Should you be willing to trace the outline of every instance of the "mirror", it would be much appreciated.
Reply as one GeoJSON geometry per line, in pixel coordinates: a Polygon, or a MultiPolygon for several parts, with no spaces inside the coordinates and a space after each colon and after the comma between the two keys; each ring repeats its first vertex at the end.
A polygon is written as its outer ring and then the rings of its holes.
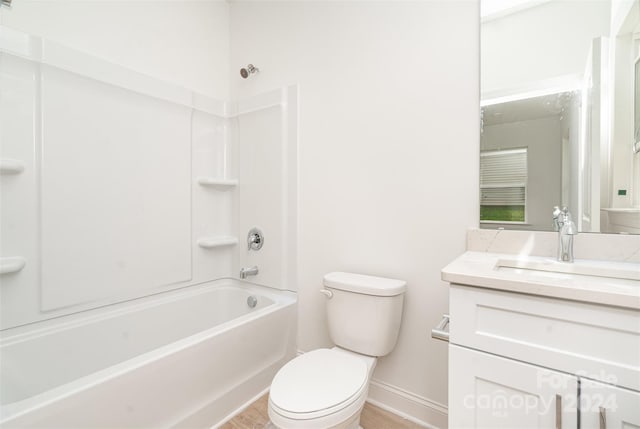
{"type": "Polygon", "coordinates": [[[640,114],[640,0],[481,0],[481,123],[480,154],[480,227],[488,228],[553,231],[552,214],[553,206],[567,206],[580,232],[631,233],[640,235],[640,156],[638,139],[640,114]]]}

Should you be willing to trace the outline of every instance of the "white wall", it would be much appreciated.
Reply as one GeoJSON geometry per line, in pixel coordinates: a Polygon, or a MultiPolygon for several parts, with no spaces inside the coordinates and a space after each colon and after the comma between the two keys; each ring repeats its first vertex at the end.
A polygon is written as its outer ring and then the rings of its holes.
{"type": "Polygon", "coordinates": [[[0,8],[0,24],[24,32],[45,37],[62,44],[91,54],[151,76],[177,84],[215,98],[228,99],[228,71],[229,45],[228,4],[221,0],[116,1],[107,0],[85,1],[63,0],[18,0],[13,2],[12,8],[0,8]]]}
{"type": "Polygon", "coordinates": [[[304,351],[331,345],[325,323],[324,298],[319,292],[324,274],[337,269],[405,279],[409,283],[399,343],[393,353],[379,361],[371,394],[382,399],[387,385],[405,392],[408,399],[393,406],[437,425],[446,425],[446,417],[434,410],[447,402],[447,361],[446,344],[430,339],[429,332],[447,310],[448,288],[440,279],[440,269],[465,249],[465,229],[478,224],[478,131],[479,127],[478,86],[478,4],[474,1],[429,1],[417,2],[231,2],[231,76],[233,97],[243,97],[296,82],[300,84],[299,195],[299,348],[304,351]],[[250,62],[261,68],[258,75],[243,81],[237,71],[250,62]]]}
{"type": "Polygon", "coordinates": [[[554,205],[562,205],[561,188],[562,179],[561,175],[562,157],[562,130],[560,116],[556,115],[544,118],[485,126],[480,143],[482,150],[488,150],[518,148],[527,147],[527,178],[526,225],[511,226],[507,224],[482,224],[483,228],[503,227],[507,229],[532,230],[551,230],[550,213],[554,205]]]}

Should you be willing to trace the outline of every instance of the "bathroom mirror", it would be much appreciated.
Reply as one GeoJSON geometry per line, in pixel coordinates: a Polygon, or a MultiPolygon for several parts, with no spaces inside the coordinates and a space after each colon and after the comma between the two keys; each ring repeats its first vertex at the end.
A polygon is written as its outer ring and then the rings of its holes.
{"type": "Polygon", "coordinates": [[[640,234],[640,154],[637,150],[640,94],[638,60],[640,56],[640,0],[481,0],[481,123],[480,154],[480,227],[551,231],[553,227],[551,216],[553,206],[567,206],[581,232],[629,233],[640,234]]]}

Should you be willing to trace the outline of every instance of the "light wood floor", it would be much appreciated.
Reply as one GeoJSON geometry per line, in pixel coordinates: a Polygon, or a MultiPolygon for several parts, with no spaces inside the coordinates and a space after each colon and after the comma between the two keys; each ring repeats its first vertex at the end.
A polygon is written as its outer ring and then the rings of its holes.
{"type": "MultiPolygon", "coordinates": [[[[268,410],[268,394],[262,397],[252,404],[241,413],[223,425],[220,429],[269,429],[274,427],[269,423],[268,410]]],[[[366,403],[362,412],[360,424],[364,429],[415,429],[422,427],[408,420],[370,404],[366,403]]]]}

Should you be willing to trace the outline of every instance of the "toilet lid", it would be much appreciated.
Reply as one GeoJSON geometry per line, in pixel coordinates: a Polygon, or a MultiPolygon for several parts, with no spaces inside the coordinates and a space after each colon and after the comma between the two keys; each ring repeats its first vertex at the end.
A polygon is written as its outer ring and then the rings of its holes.
{"type": "Polygon", "coordinates": [[[319,349],[300,356],[287,363],[275,376],[270,389],[270,399],[272,403],[282,410],[292,413],[311,413],[334,407],[342,403],[346,406],[354,400],[367,382],[367,366],[364,361],[355,356],[327,349],[319,349]]]}

